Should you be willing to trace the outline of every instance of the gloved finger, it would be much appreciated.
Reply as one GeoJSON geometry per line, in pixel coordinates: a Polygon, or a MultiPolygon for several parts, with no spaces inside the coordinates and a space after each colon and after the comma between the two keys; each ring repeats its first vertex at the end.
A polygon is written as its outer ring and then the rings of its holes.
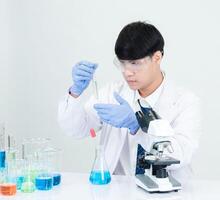
{"type": "Polygon", "coordinates": [[[80,62],[82,63],[78,63],[78,66],[81,66],[89,68],[95,71],[98,66],[98,64],[88,64],[84,62],[80,62]]]}
{"type": "Polygon", "coordinates": [[[108,116],[110,115],[98,113],[98,115],[101,119],[106,120],[110,121],[108,120],[112,119],[108,116]]]}
{"type": "Polygon", "coordinates": [[[75,75],[87,77],[91,78],[92,76],[92,74],[88,72],[81,70],[77,70],[75,74],[75,75]]]}
{"type": "Polygon", "coordinates": [[[110,115],[109,114],[111,113],[107,110],[96,110],[98,114],[110,115]]]}
{"type": "Polygon", "coordinates": [[[97,114],[104,117],[111,118],[112,118],[114,114],[110,112],[106,111],[97,111],[97,114]]]}
{"type": "Polygon", "coordinates": [[[110,120],[101,119],[101,121],[107,124],[113,125],[108,121],[110,120]]]}
{"type": "Polygon", "coordinates": [[[112,123],[112,119],[107,117],[101,116],[99,116],[101,121],[102,121],[111,125],[114,125],[114,123],[112,123]]]}
{"type": "Polygon", "coordinates": [[[118,103],[121,104],[127,103],[127,101],[120,96],[117,92],[114,92],[114,96],[118,103]]]}
{"type": "Polygon", "coordinates": [[[111,125],[112,126],[117,128],[121,128],[121,126],[117,123],[114,121],[107,119],[102,119],[102,121],[106,123],[111,125]]]}
{"type": "Polygon", "coordinates": [[[111,121],[111,119],[108,115],[104,114],[102,114],[98,112],[97,115],[98,113],[99,118],[103,121],[111,121]]]}
{"type": "Polygon", "coordinates": [[[81,65],[89,67],[93,69],[94,70],[96,70],[98,66],[98,64],[90,65],[81,64],[81,65]]]}
{"type": "Polygon", "coordinates": [[[98,115],[100,116],[104,116],[110,118],[112,114],[105,110],[103,111],[97,110],[99,111],[96,110],[98,115]]]}
{"type": "Polygon", "coordinates": [[[114,108],[116,106],[113,104],[94,104],[95,105],[93,107],[97,110],[110,110],[114,108]]]}
{"type": "Polygon", "coordinates": [[[87,72],[91,74],[94,73],[95,69],[93,67],[82,65],[76,65],[78,66],[74,69],[77,71],[79,71],[79,70],[87,72]]]}
{"type": "Polygon", "coordinates": [[[87,81],[92,79],[90,77],[80,76],[75,76],[74,79],[74,81],[87,81]]]}
{"type": "Polygon", "coordinates": [[[97,65],[99,64],[91,62],[83,60],[84,61],[80,61],[79,64],[82,65],[80,64],[84,65],[89,66],[93,68],[97,68],[97,65]]]}

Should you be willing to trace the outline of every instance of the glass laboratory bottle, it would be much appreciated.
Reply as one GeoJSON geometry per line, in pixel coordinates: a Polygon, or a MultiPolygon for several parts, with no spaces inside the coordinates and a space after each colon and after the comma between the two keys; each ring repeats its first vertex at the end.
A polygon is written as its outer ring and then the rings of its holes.
{"type": "Polygon", "coordinates": [[[96,150],[95,161],[94,161],[92,170],[90,174],[90,178],[89,179],[92,184],[98,185],[102,185],[110,183],[111,179],[111,176],[106,163],[104,154],[104,150],[103,145],[98,145],[96,148],[96,150]]]}

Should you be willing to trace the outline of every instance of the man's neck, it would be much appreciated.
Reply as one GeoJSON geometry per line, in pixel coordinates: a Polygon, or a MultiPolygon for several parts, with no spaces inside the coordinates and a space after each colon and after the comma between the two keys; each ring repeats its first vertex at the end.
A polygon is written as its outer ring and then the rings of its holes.
{"type": "Polygon", "coordinates": [[[140,89],[138,90],[141,97],[146,97],[153,93],[161,84],[163,80],[163,75],[161,71],[158,75],[158,77],[146,88],[140,89]]]}

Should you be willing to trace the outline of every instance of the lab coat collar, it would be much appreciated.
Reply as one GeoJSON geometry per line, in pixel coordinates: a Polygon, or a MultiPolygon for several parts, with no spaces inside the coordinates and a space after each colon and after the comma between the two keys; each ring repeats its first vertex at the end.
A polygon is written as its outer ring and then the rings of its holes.
{"type": "Polygon", "coordinates": [[[163,76],[163,80],[159,87],[151,94],[148,96],[144,98],[145,97],[141,97],[137,89],[135,92],[134,98],[134,102],[137,102],[138,99],[142,99],[144,100],[153,108],[155,105],[160,96],[164,86],[165,82],[165,74],[166,73],[162,72],[163,76]]]}

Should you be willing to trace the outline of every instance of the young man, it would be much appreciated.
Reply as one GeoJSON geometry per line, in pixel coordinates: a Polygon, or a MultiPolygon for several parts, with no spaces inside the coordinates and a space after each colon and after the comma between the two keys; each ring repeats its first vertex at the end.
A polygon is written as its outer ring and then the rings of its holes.
{"type": "Polygon", "coordinates": [[[59,104],[59,112],[58,117],[60,126],[67,134],[77,138],[82,138],[88,136],[91,128],[98,130],[102,127],[104,131],[101,136],[101,142],[104,146],[106,159],[111,173],[118,174],[127,174],[131,175],[135,173],[137,150],[137,144],[140,144],[146,151],[150,150],[152,144],[157,138],[148,133],[143,132],[138,123],[135,113],[138,99],[152,107],[153,109],[161,118],[156,125],[159,131],[168,133],[167,140],[171,141],[174,152],[170,156],[180,160],[180,164],[168,166],[169,173],[181,181],[187,178],[191,173],[190,165],[194,154],[198,146],[198,140],[200,133],[200,101],[194,94],[180,87],[175,86],[172,82],[168,81],[164,73],[161,71],[160,66],[164,51],[164,39],[158,30],[151,24],[143,22],[134,22],[124,27],[119,35],[115,45],[115,52],[116,56],[115,63],[122,73],[124,78],[123,81],[110,84],[99,92],[99,97],[98,101],[93,95],[83,106],[81,99],[81,95],[85,90],[89,84],[97,67],[97,64],[85,61],[80,62],[75,65],[72,72],[73,84],[68,93],[59,104]]]}

